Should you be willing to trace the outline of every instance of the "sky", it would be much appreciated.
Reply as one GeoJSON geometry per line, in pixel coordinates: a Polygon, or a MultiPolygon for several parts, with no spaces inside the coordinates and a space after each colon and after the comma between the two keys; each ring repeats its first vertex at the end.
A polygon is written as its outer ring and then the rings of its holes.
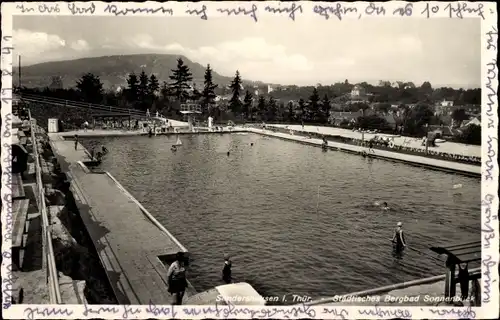
{"type": "Polygon", "coordinates": [[[252,19],[237,17],[211,18],[207,22],[198,18],[178,17],[108,17],[18,16],[13,19],[15,53],[22,55],[23,64],[120,54],[155,53],[179,54],[203,65],[210,64],[215,71],[222,75],[231,76],[238,70],[244,79],[287,85],[293,84],[300,85],[330,84],[348,79],[350,83],[364,82],[376,83],[380,80],[395,81],[411,81],[418,85],[429,80],[433,86],[445,86],[469,88],[481,87],[480,72],[481,53],[480,44],[481,28],[479,19],[406,19],[390,18],[334,21],[302,16],[294,22],[288,19],[262,18],[256,24],[252,19]]]}

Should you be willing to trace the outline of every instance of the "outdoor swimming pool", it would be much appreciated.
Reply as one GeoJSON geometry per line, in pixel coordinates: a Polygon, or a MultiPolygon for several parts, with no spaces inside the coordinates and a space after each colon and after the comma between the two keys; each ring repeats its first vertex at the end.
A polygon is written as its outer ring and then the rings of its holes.
{"type": "Polygon", "coordinates": [[[232,255],[234,281],[248,281],[263,295],[299,294],[320,297],[356,291],[444,273],[444,267],[420,252],[432,253],[426,248],[439,242],[480,240],[480,180],[381,160],[368,159],[355,155],[333,151],[324,152],[319,148],[253,134],[207,134],[181,136],[183,144],[175,154],[169,148],[177,140],[174,136],[98,138],[87,139],[83,142],[87,147],[96,143],[105,144],[110,151],[101,166],[112,173],[192,254],[189,278],[197,290],[204,290],[220,284],[224,252],[232,255]],[[390,241],[397,221],[403,221],[409,247],[417,250],[407,250],[402,260],[392,258],[390,241]],[[373,203],[387,201],[392,210],[383,211],[373,203]],[[453,184],[462,184],[464,188],[453,190],[453,184]]]}

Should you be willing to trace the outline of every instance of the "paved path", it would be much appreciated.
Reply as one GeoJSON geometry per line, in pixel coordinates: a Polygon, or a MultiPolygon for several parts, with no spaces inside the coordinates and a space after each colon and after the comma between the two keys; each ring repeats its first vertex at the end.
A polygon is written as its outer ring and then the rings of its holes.
{"type": "Polygon", "coordinates": [[[86,153],[80,144],[75,152],[73,141],[53,140],[51,145],[64,171],[68,173],[76,201],[82,218],[97,249],[120,304],[147,304],[151,301],[156,304],[170,304],[172,297],[167,291],[166,278],[166,269],[157,257],[160,255],[167,255],[171,257],[181,250],[172,239],[151,222],[131,198],[126,195],[107,174],[86,173],[76,161],[86,160],[86,153]]]}
{"type": "MultiPolygon", "coordinates": [[[[358,139],[362,139],[362,133],[350,130],[341,128],[317,126],[312,126],[306,125],[303,129],[301,125],[290,125],[270,124],[266,126],[273,126],[281,128],[287,127],[292,130],[310,132],[333,135],[340,135],[340,136],[358,139]]],[[[481,146],[461,144],[452,142],[438,143],[436,147],[430,147],[429,150],[466,156],[481,157],[481,146]]],[[[394,137],[394,142],[396,145],[407,146],[412,148],[416,148],[424,150],[426,147],[421,145],[422,139],[411,138],[387,134],[375,134],[365,133],[364,136],[365,140],[372,139],[375,135],[380,136],[394,137]]]]}
{"type": "MultiPolygon", "coordinates": [[[[371,157],[397,161],[429,168],[433,168],[450,172],[455,172],[472,176],[481,176],[481,168],[477,166],[429,158],[382,150],[376,150],[368,155],[371,157]]],[[[322,140],[320,139],[304,137],[305,136],[287,134],[273,131],[253,128],[247,128],[248,131],[294,141],[318,146],[322,146],[322,140]]],[[[364,151],[368,153],[368,148],[359,146],[328,141],[328,145],[331,149],[334,148],[345,151],[360,153],[364,151]]]]}

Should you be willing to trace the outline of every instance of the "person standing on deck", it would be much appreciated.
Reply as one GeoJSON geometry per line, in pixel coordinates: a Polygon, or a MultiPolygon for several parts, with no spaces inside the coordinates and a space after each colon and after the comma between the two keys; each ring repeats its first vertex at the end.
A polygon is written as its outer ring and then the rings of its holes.
{"type": "Polygon", "coordinates": [[[405,249],[406,245],[406,243],[402,228],[402,223],[400,222],[398,222],[396,230],[394,235],[392,241],[395,245],[395,249],[396,253],[400,253],[405,249]]]}
{"type": "Polygon", "coordinates": [[[368,152],[372,152],[375,153],[373,149],[373,140],[369,140],[369,147],[368,152]]]}
{"type": "Polygon", "coordinates": [[[184,294],[187,287],[186,271],[184,263],[184,253],[179,251],[176,255],[176,260],[170,266],[167,273],[168,285],[168,290],[171,294],[175,295],[175,299],[172,303],[176,305],[181,305],[184,294]]]}
{"type": "Polygon", "coordinates": [[[231,271],[232,263],[231,263],[229,255],[226,254],[224,257],[224,266],[222,272],[222,277],[223,281],[227,284],[231,283],[232,279],[231,271]]]}
{"type": "Polygon", "coordinates": [[[78,142],[78,135],[75,134],[74,137],[74,146],[75,150],[77,150],[78,142]]]}
{"type": "Polygon", "coordinates": [[[322,148],[325,149],[328,147],[328,141],[325,135],[323,138],[323,141],[322,148]]]}

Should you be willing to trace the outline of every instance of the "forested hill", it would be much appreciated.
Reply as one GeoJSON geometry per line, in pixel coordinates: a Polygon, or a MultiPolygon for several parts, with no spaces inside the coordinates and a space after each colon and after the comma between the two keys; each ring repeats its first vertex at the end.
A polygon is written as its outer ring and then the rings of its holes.
{"type": "MultiPolygon", "coordinates": [[[[53,77],[61,77],[64,88],[74,87],[83,74],[87,73],[91,73],[100,77],[105,89],[108,89],[126,85],[126,81],[128,74],[133,73],[139,74],[143,69],[147,74],[155,74],[160,81],[168,81],[171,74],[171,70],[176,68],[178,58],[182,58],[184,62],[189,68],[193,75],[193,82],[198,86],[203,84],[205,70],[206,66],[194,62],[183,56],[167,54],[137,54],[133,55],[119,55],[85,58],[72,60],[48,62],[22,67],[22,85],[28,87],[46,87],[52,84],[53,77]]],[[[221,86],[229,85],[235,75],[223,76],[214,71],[213,73],[213,82],[221,86]]],[[[16,72],[12,83],[18,84],[18,74],[16,72]]],[[[243,80],[243,84],[253,84],[253,82],[243,80]]]]}

